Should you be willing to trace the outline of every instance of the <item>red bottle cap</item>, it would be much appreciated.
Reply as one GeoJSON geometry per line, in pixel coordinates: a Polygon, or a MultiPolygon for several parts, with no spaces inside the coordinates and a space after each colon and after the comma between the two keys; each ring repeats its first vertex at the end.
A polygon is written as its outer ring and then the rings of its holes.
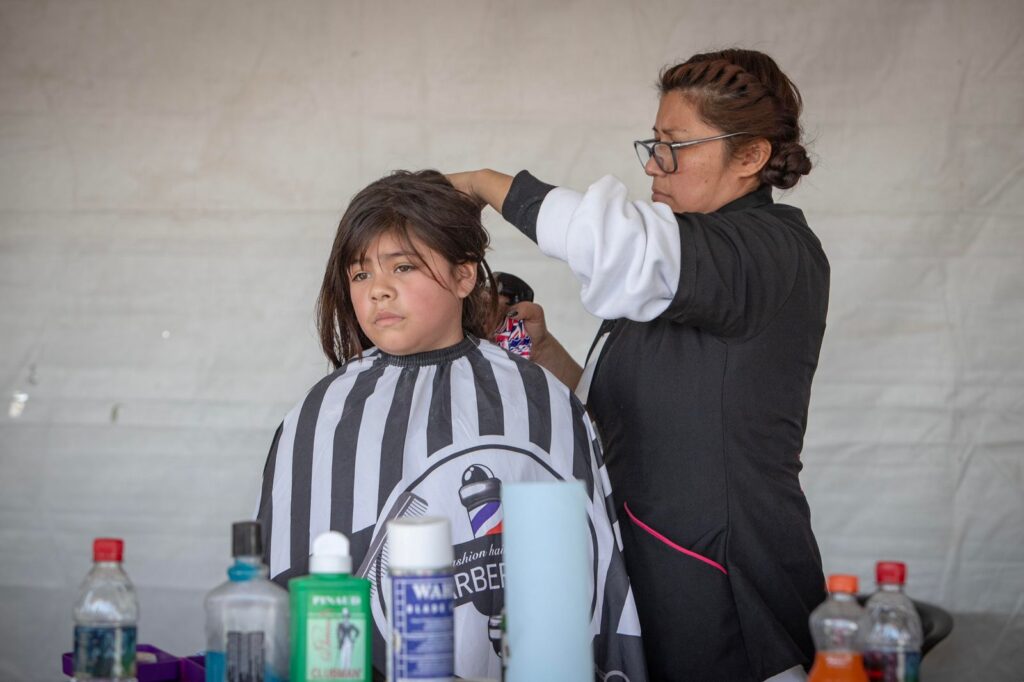
{"type": "Polygon", "coordinates": [[[876,582],[879,584],[897,584],[904,585],[906,577],[906,566],[904,562],[884,561],[879,561],[876,565],[876,582]]]}
{"type": "Polygon", "coordinates": [[[93,545],[93,561],[98,562],[102,561],[107,562],[114,561],[121,562],[123,555],[123,540],[114,538],[95,538],[93,545]]]}
{"type": "Polygon", "coordinates": [[[841,592],[855,594],[858,590],[858,580],[857,576],[849,575],[835,574],[828,577],[828,591],[831,593],[841,592]]]}

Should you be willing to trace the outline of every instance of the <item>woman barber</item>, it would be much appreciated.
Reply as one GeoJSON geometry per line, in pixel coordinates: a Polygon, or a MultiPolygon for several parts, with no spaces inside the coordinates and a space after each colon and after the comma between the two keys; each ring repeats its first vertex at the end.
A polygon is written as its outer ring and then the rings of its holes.
{"type": "Polygon", "coordinates": [[[652,680],[801,680],[814,655],[807,616],[826,596],[820,558],[798,477],[811,388],[825,326],[830,269],[821,245],[798,208],[772,202],[772,188],[789,189],[812,168],[800,139],[800,92],[768,55],[747,49],[698,54],[661,72],[659,106],[651,139],[634,142],[652,189],[651,201],[629,201],[623,183],[607,175],[582,192],[543,183],[525,171],[513,177],[486,169],[449,176],[458,188],[493,207],[551,256],[565,261],[580,281],[584,307],[604,320],[584,371],[545,328],[542,309],[529,303],[515,307],[534,339],[533,358],[582,393],[602,436],[652,680]]]}

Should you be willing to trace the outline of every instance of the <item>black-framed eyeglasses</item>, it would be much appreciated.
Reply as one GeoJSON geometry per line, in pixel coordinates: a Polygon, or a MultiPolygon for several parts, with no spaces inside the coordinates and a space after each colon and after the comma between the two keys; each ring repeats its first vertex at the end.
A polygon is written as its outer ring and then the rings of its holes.
{"type": "Polygon", "coordinates": [[[654,139],[634,141],[634,147],[641,165],[646,169],[648,161],[653,157],[661,171],[670,174],[676,172],[678,164],[675,150],[703,143],[728,138],[739,135],[746,135],[751,134],[746,132],[736,132],[698,139],[671,143],[654,139]]]}

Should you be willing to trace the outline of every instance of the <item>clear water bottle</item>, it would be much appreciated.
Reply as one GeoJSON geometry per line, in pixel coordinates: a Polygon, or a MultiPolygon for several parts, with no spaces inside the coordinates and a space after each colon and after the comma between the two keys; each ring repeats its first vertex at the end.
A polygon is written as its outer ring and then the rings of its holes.
{"type": "Polygon", "coordinates": [[[900,562],[881,561],[876,564],[876,578],[878,590],[868,601],[865,608],[868,616],[868,624],[863,642],[865,665],[869,679],[873,682],[918,682],[923,636],[921,621],[913,603],[903,592],[906,576],[906,565],[900,562]]]}
{"type": "Polygon", "coordinates": [[[865,620],[865,614],[855,598],[858,587],[858,577],[847,575],[830,575],[828,579],[829,597],[813,611],[810,617],[810,627],[817,651],[814,664],[808,678],[808,682],[868,682],[860,649],[862,630],[865,620]]]}
{"type": "Polygon", "coordinates": [[[80,588],[79,598],[73,609],[74,628],[73,679],[78,682],[134,682],[136,678],[136,641],[139,606],[134,587],[122,567],[123,540],[111,538],[97,538],[93,544],[93,567],[84,580],[80,588]]]}
{"type": "Polygon", "coordinates": [[[268,568],[262,564],[263,545],[261,524],[255,520],[232,524],[232,554],[235,561],[228,571],[229,580],[211,591],[205,599],[207,645],[206,660],[206,682],[287,682],[289,674],[289,593],[267,578],[268,568]]]}

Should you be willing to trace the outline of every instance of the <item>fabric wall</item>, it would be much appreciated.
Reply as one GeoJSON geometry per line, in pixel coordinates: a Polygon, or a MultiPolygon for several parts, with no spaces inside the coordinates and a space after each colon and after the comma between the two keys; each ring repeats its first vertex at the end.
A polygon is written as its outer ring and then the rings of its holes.
{"type": "MultiPolygon", "coordinates": [[[[924,661],[927,680],[1020,680],[1024,663],[1024,196],[1024,8],[1018,0],[571,2],[271,2],[2,0],[0,9],[0,441],[0,680],[57,680],[60,653],[71,648],[70,611],[95,535],[121,535],[142,603],[141,639],[182,654],[202,649],[202,594],[223,579],[229,551],[229,524],[252,513],[267,448],[279,419],[326,369],[312,328],[313,305],[335,224],[350,195],[394,167],[530,169],[542,179],[580,189],[611,172],[644,199],[648,185],[630,146],[653,125],[658,67],[702,50],[742,44],[772,53],[803,91],[816,170],[783,200],[803,207],[833,263],[829,324],[812,400],[803,477],[827,571],[856,572],[869,587],[876,558],[906,559],[912,596],[945,606],[957,619],[953,636],[924,661]]],[[[581,359],[598,324],[580,307],[573,278],[490,212],[495,268],[516,272],[533,284],[557,335],[581,359]]]]}

